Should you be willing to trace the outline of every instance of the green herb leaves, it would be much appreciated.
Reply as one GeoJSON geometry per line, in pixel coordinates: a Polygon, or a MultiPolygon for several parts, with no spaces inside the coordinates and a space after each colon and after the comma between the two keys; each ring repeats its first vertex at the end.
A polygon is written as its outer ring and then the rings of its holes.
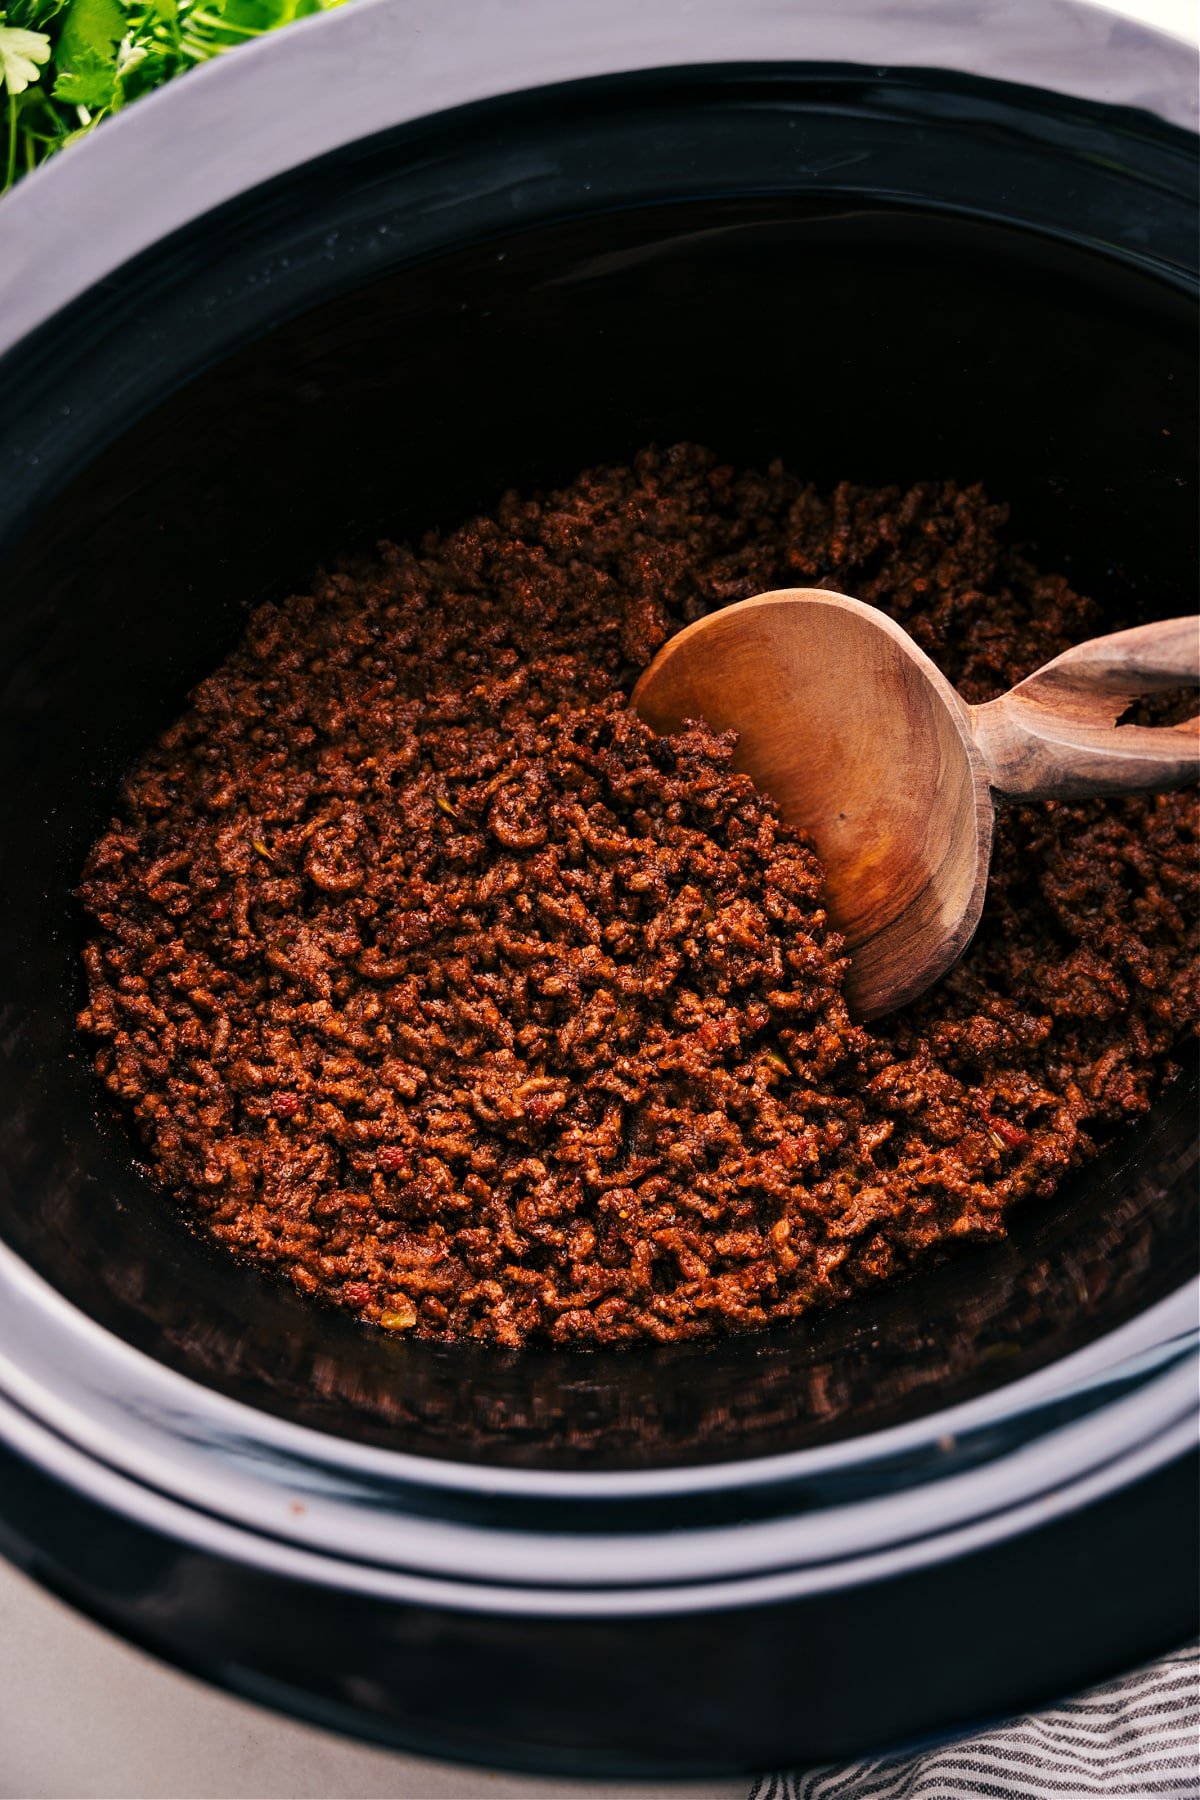
{"type": "Polygon", "coordinates": [[[118,49],[127,32],[127,15],[120,0],[69,0],[56,48],[55,63],[57,72],[52,91],[56,100],[94,112],[111,110],[121,102],[117,77],[118,49]]]}
{"type": "Polygon", "coordinates": [[[7,11],[0,9],[0,155],[5,156],[0,192],[56,150],[82,136],[133,99],[203,61],[302,17],[340,5],[343,0],[9,0],[7,11]]]}
{"type": "Polygon", "coordinates": [[[19,120],[24,96],[32,84],[39,81],[42,67],[51,57],[51,40],[46,34],[21,24],[8,24],[6,12],[0,12],[0,97],[3,101],[6,130],[4,136],[4,189],[15,179],[20,137],[19,120]]]}
{"type": "Polygon", "coordinates": [[[7,11],[7,22],[10,27],[18,27],[41,32],[63,8],[66,0],[9,0],[7,11]]]}
{"type": "Polygon", "coordinates": [[[40,74],[39,65],[44,65],[50,58],[50,38],[44,33],[3,23],[4,15],[0,13],[0,80],[9,97],[20,95],[40,74]]]}

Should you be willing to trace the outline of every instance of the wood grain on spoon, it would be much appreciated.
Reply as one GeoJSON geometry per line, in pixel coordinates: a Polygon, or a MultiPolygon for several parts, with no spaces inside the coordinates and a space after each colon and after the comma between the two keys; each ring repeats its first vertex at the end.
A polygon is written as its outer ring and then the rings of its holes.
{"type": "Polygon", "coordinates": [[[1200,621],[1186,618],[1143,627],[1073,648],[988,706],[971,708],[902,628],[875,608],[823,589],[774,591],[717,611],[670,638],[637,684],[632,705],[655,730],[671,731],[690,718],[739,734],[734,763],[774,798],[785,820],[809,832],[825,865],[829,911],[852,956],[846,992],[857,1018],[874,1018],[913,999],[954,965],[976,930],[985,897],[994,819],[993,793],[1043,797],[1160,790],[1185,784],[1200,772],[1199,724],[1154,730],[1115,724],[1131,698],[1200,680],[1200,621]]]}

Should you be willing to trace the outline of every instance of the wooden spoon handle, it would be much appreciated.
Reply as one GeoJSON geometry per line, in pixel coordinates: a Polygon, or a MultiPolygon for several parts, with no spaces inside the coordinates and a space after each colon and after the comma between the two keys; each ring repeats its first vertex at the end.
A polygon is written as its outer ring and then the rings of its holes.
{"type": "Polygon", "coordinates": [[[1132,700],[1155,691],[1200,685],[1200,618],[1186,617],[1150,624],[1089,641],[1062,653],[994,702],[970,709],[972,733],[986,763],[992,785],[1003,796],[1033,798],[1067,798],[1116,793],[1165,791],[1200,778],[1200,715],[1174,727],[1152,728],[1116,724],[1132,700]]]}

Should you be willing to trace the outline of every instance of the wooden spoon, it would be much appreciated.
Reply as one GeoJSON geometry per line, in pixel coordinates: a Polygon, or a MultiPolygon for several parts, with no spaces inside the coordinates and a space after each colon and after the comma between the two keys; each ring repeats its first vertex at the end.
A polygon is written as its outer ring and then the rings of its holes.
{"type": "Polygon", "coordinates": [[[666,733],[692,718],[739,733],[734,763],[775,800],[784,819],[810,833],[826,869],[828,911],[852,958],[845,992],[856,1018],[871,1019],[909,1002],[945,973],[964,952],[978,924],[986,888],[993,833],[993,793],[1022,800],[1160,791],[1188,784],[1200,774],[1200,718],[1170,729],[1116,725],[1129,702],[1144,693],[1200,683],[1200,619],[1180,617],[1099,638],[1065,651],[1000,698],[981,706],[969,706],[902,628],[872,606],[825,590],[789,589],[765,594],[711,613],[667,641],[635,687],[631,703],[651,728],[666,733]]]}

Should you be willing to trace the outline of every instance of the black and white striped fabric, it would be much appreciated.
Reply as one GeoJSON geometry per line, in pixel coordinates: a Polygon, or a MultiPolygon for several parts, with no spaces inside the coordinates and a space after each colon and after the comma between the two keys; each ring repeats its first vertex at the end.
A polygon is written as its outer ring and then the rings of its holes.
{"type": "Polygon", "coordinates": [[[1141,1796],[1172,1796],[1200,1800],[1200,1647],[1193,1645],[1126,1677],[1097,1688],[1060,1707],[912,1757],[859,1763],[763,1777],[755,1784],[749,1800],[1090,1800],[1135,1800],[1141,1796]]]}

